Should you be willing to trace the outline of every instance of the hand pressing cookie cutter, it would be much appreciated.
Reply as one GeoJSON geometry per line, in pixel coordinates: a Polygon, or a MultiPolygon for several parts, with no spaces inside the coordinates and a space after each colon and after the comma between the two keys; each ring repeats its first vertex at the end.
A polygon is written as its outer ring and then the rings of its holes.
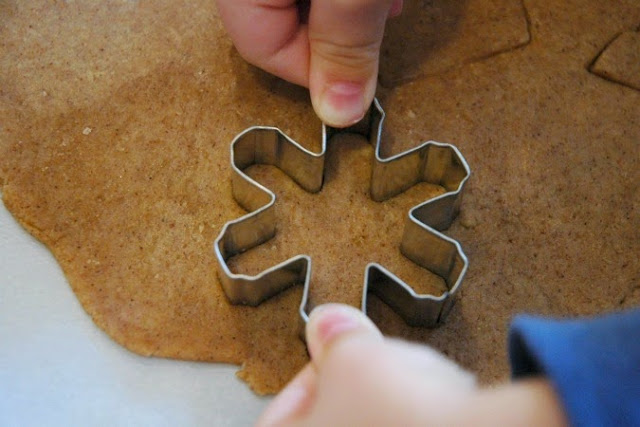
{"type": "Polygon", "coordinates": [[[419,182],[441,185],[447,191],[410,209],[400,247],[402,254],[413,262],[443,278],[448,290],[441,295],[417,294],[409,285],[377,263],[368,264],[365,272],[362,307],[366,315],[367,297],[369,293],[375,294],[412,326],[433,327],[444,321],[452,306],[468,266],[468,261],[459,243],[439,232],[448,228],[458,214],[464,186],[470,175],[470,170],[464,158],[455,146],[432,141],[426,142],[415,148],[387,158],[380,156],[382,130],[385,114],[378,101],[374,100],[372,107],[362,121],[347,129],[336,129],[323,125],[321,151],[316,153],[306,149],[275,127],[252,127],[239,134],[231,143],[232,192],[237,203],[250,213],[225,224],[215,242],[214,249],[219,265],[219,276],[223,289],[231,303],[255,306],[295,284],[303,284],[304,288],[299,313],[304,322],[308,321],[311,259],[308,255],[297,255],[254,276],[232,273],[227,263],[227,259],[270,240],[276,234],[275,194],[242,172],[251,165],[263,164],[276,166],[308,192],[318,192],[322,188],[325,157],[327,142],[335,135],[343,132],[356,133],[366,137],[374,147],[375,153],[371,179],[370,193],[372,200],[380,202],[400,194],[419,182]]]}

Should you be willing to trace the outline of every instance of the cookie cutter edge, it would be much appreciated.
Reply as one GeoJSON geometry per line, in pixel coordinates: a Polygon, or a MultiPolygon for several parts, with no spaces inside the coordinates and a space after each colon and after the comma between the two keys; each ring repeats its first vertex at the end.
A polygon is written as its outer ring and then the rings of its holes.
{"type": "Polygon", "coordinates": [[[362,121],[346,129],[336,129],[323,124],[321,149],[318,153],[308,150],[276,127],[258,126],[251,127],[238,134],[231,143],[232,186],[233,198],[249,213],[225,223],[214,243],[214,250],[219,266],[219,276],[223,290],[232,304],[242,304],[254,306],[296,284],[302,283],[304,287],[299,310],[300,319],[306,324],[309,312],[309,294],[312,259],[306,255],[296,255],[253,276],[232,272],[226,262],[229,258],[268,241],[276,235],[275,194],[270,190],[244,173],[244,169],[254,164],[266,164],[278,167],[306,191],[313,193],[322,189],[327,142],[337,134],[346,132],[357,133],[367,137],[374,148],[370,193],[372,199],[380,202],[396,196],[422,181],[442,185],[446,192],[412,207],[409,211],[400,247],[402,254],[413,262],[443,278],[447,288],[440,296],[416,293],[410,285],[378,263],[369,263],[365,269],[361,308],[366,315],[368,294],[373,293],[400,315],[409,325],[431,327],[443,322],[451,309],[468,267],[468,260],[459,243],[441,232],[449,227],[458,214],[463,190],[471,172],[466,160],[454,145],[432,141],[427,141],[409,150],[387,157],[381,157],[382,132],[385,114],[378,101],[374,99],[371,109],[362,121]]]}

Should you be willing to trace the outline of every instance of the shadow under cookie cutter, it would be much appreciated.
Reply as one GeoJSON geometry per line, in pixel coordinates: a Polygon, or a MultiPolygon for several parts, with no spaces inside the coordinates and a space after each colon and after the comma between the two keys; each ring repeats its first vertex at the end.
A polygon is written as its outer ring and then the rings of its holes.
{"type": "Polygon", "coordinates": [[[400,248],[402,254],[413,262],[443,278],[448,290],[440,295],[418,294],[407,284],[380,264],[371,263],[366,266],[362,299],[362,310],[366,315],[367,297],[369,293],[375,294],[412,326],[433,327],[444,321],[452,306],[468,266],[468,261],[459,243],[439,232],[448,228],[459,212],[463,188],[470,175],[470,168],[456,146],[432,141],[426,142],[410,150],[385,158],[380,155],[382,130],[385,114],[378,101],[374,100],[372,107],[362,121],[347,129],[336,129],[323,125],[321,151],[315,152],[309,151],[275,127],[252,127],[239,134],[231,143],[232,192],[237,203],[250,213],[225,224],[215,242],[214,249],[219,266],[219,276],[223,289],[231,303],[255,306],[295,284],[305,285],[299,311],[300,317],[306,324],[309,312],[309,292],[311,273],[311,257],[299,254],[254,276],[233,273],[227,263],[227,259],[270,240],[276,234],[275,194],[245,174],[244,169],[256,164],[274,165],[283,171],[305,190],[311,193],[321,191],[327,142],[338,133],[357,133],[367,138],[374,148],[370,193],[372,200],[380,202],[402,193],[417,183],[425,182],[442,186],[447,192],[411,208],[406,221],[400,248]]]}

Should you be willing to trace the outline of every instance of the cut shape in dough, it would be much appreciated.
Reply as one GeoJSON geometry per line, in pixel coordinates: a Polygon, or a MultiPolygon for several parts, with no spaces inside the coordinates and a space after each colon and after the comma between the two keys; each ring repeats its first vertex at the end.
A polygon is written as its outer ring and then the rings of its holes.
{"type": "Polygon", "coordinates": [[[628,31],[620,34],[601,52],[594,62],[590,69],[591,72],[606,79],[629,87],[640,91],[640,31],[628,31]]]}
{"type": "Polygon", "coordinates": [[[526,9],[520,0],[473,0],[465,1],[429,0],[406,2],[402,15],[388,22],[382,46],[380,64],[380,83],[386,87],[392,87],[417,78],[438,74],[460,66],[528,45],[530,38],[526,9]]]}

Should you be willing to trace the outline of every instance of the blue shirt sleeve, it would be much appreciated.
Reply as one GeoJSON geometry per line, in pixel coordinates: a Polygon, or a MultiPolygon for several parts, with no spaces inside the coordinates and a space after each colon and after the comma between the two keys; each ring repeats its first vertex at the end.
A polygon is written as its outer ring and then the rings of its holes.
{"type": "Polygon", "coordinates": [[[551,381],[565,409],[568,419],[573,426],[640,426],[640,309],[590,319],[576,320],[554,320],[521,315],[514,319],[509,335],[509,354],[514,378],[543,375],[551,381]]]}

